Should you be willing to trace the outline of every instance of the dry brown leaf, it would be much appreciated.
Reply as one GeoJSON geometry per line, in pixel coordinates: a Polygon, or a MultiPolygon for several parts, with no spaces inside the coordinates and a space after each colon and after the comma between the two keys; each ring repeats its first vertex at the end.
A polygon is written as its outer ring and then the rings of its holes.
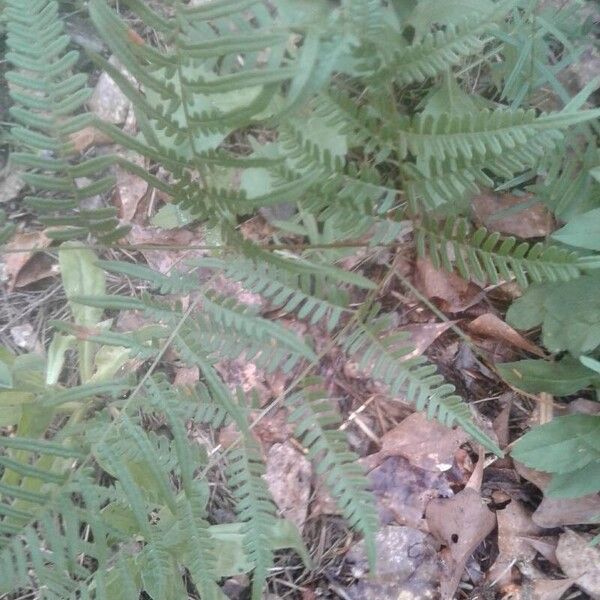
{"type": "Polygon", "coordinates": [[[575,584],[588,594],[594,600],[600,600],[600,547],[590,544],[591,536],[579,534],[571,530],[567,530],[560,535],[556,553],[559,564],[565,574],[575,580],[575,584]]]}
{"type": "Polygon", "coordinates": [[[485,313],[472,321],[468,324],[468,328],[471,333],[486,338],[492,338],[496,340],[503,341],[514,346],[541,357],[545,357],[544,351],[536,345],[529,341],[501,319],[492,313],[485,313]]]}
{"type": "Polygon", "coordinates": [[[348,598],[354,600],[420,600],[438,597],[438,584],[440,576],[440,566],[437,558],[435,541],[428,535],[416,529],[402,526],[387,526],[380,529],[376,536],[377,572],[366,578],[367,566],[364,543],[361,542],[351,549],[347,556],[348,560],[354,564],[353,573],[359,582],[344,590],[348,598]]]}
{"type": "Polygon", "coordinates": [[[510,194],[488,191],[477,196],[473,199],[472,206],[476,221],[492,230],[508,235],[512,235],[525,239],[549,236],[555,229],[555,223],[551,214],[545,206],[538,202],[530,205],[531,195],[525,196],[515,196],[510,194]],[[518,206],[523,204],[523,208],[518,206]]]}
{"type": "MultiPolygon", "coordinates": [[[[555,498],[544,495],[542,501],[532,516],[534,523],[543,528],[553,528],[568,525],[595,523],[600,512],[600,494],[590,494],[577,498],[555,498]]],[[[527,467],[514,460],[515,469],[518,473],[543,491],[550,482],[551,476],[527,467]]]]}
{"type": "MultiPolygon", "coordinates": [[[[9,292],[19,285],[19,279],[21,273],[29,262],[37,260],[36,249],[42,249],[46,248],[50,245],[51,241],[42,230],[24,233],[16,233],[7,244],[4,261],[4,272],[7,279],[7,285],[9,292]]],[[[20,285],[25,285],[32,282],[31,273],[28,277],[27,282],[20,285]]],[[[32,273],[36,269],[32,267],[32,273]]]]}
{"type": "MultiPolygon", "coordinates": [[[[150,244],[154,246],[174,246],[183,247],[188,246],[194,243],[202,243],[196,239],[196,235],[192,231],[180,229],[174,230],[167,230],[151,227],[142,227],[139,225],[133,224],[128,234],[127,239],[129,243],[137,245],[140,244],[150,244]]],[[[168,273],[177,265],[187,258],[191,258],[194,254],[189,250],[178,250],[167,248],[163,249],[142,249],[141,251],[150,267],[164,274],[168,273]]]]}
{"type": "Polygon", "coordinates": [[[476,304],[481,300],[483,294],[480,287],[461,278],[457,274],[435,269],[433,265],[429,259],[419,258],[416,263],[415,278],[415,285],[426,297],[436,302],[444,312],[453,313],[459,313],[476,304]]]}
{"type": "MultiPolygon", "coordinates": [[[[123,221],[128,223],[132,221],[135,215],[138,205],[148,190],[148,184],[140,177],[126,171],[120,167],[116,168],[116,178],[117,180],[113,196],[113,202],[118,209],[119,217],[123,221]]],[[[137,159],[130,157],[133,162],[137,162],[142,167],[144,163],[143,159],[137,159]]]]}
{"type": "Polygon", "coordinates": [[[409,354],[402,356],[400,360],[407,360],[422,355],[433,342],[453,325],[456,321],[447,321],[436,323],[416,323],[400,327],[398,332],[406,332],[410,334],[410,343],[414,346],[414,350],[409,354]]]}
{"type": "Polygon", "coordinates": [[[565,592],[574,584],[572,579],[555,580],[547,579],[539,579],[533,582],[533,600],[560,600],[565,592]]]}
{"type": "Polygon", "coordinates": [[[513,499],[504,509],[496,511],[496,515],[498,526],[498,544],[499,554],[488,573],[488,579],[494,582],[502,588],[514,582],[510,566],[515,560],[529,562],[536,556],[536,551],[525,536],[537,537],[542,533],[541,529],[532,522],[531,513],[527,511],[521,503],[513,499]]]}
{"type": "Polygon", "coordinates": [[[365,466],[369,471],[389,456],[402,456],[411,462],[414,466],[437,473],[449,470],[452,466],[454,459],[454,455],[458,448],[470,438],[461,428],[452,429],[440,424],[439,422],[427,419],[422,413],[413,413],[384,435],[381,439],[381,451],[364,459],[365,466]]]}
{"type": "Polygon", "coordinates": [[[489,510],[482,500],[480,491],[483,476],[484,452],[480,447],[479,459],[471,477],[465,488],[452,498],[436,498],[427,505],[425,515],[429,530],[445,547],[441,556],[444,568],[441,583],[441,598],[453,598],[469,558],[477,547],[496,527],[496,515],[489,510]]]}
{"type": "Polygon", "coordinates": [[[112,140],[109,136],[95,128],[94,126],[87,126],[82,129],[77,131],[70,135],[70,141],[76,152],[80,153],[93,146],[101,146],[111,144],[112,140]]]}
{"type": "Polygon", "coordinates": [[[388,457],[380,466],[372,470],[369,474],[370,488],[377,499],[377,506],[381,523],[385,525],[393,523],[424,529],[423,515],[428,502],[434,498],[451,495],[452,491],[445,477],[440,473],[435,473],[421,469],[410,464],[408,460],[400,456],[388,457]]]}
{"type": "Polygon", "coordinates": [[[302,531],[306,520],[312,479],[312,466],[309,460],[288,442],[282,444],[277,443],[272,446],[267,453],[266,462],[266,471],[263,476],[276,503],[283,516],[291,521],[302,531]]]}

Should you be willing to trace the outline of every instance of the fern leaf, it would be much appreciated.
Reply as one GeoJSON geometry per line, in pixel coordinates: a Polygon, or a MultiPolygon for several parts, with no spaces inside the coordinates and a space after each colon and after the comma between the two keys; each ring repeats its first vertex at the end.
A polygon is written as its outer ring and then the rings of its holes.
{"type": "Polygon", "coordinates": [[[376,553],[375,537],[378,527],[378,517],[374,508],[375,500],[367,490],[368,483],[358,464],[358,457],[348,449],[348,443],[343,432],[339,431],[340,419],[326,394],[318,388],[318,381],[306,381],[306,389],[289,397],[286,402],[291,410],[289,419],[295,426],[295,434],[308,449],[310,458],[317,464],[317,473],[322,475],[336,502],[340,507],[344,516],[351,526],[364,535],[370,563],[374,569],[376,553]]]}
{"type": "Polygon", "coordinates": [[[227,470],[228,481],[237,500],[237,510],[240,518],[244,524],[244,547],[248,557],[254,565],[252,588],[252,600],[260,600],[268,571],[272,564],[273,553],[270,541],[270,533],[276,520],[276,509],[263,479],[264,467],[257,444],[248,436],[244,436],[242,445],[230,454],[230,460],[227,470]]]}
{"type": "Polygon", "coordinates": [[[120,227],[114,211],[80,210],[81,200],[110,190],[114,183],[113,177],[101,177],[90,187],[78,187],[77,172],[89,160],[76,165],[69,136],[91,122],[89,115],[81,114],[74,116],[92,93],[85,86],[85,76],[71,73],[78,58],[77,51],[67,51],[69,38],[64,32],[62,22],[58,14],[58,3],[52,0],[25,4],[17,0],[7,0],[4,14],[8,31],[7,42],[9,49],[5,58],[16,68],[7,74],[11,95],[15,103],[10,112],[18,124],[12,127],[11,135],[22,150],[14,160],[29,167],[23,176],[33,193],[24,200],[45,216],[40,217],[44,224],[64,227],[48,234],[58,239],[84,236],[90,232],[103,241],[124,235],[127,230],[120,227]]]}
{"type": "Polygon", "coordinates": [[[418,252],[422,256],[429,256],[436,268],[442,268],[451,271],[454,264],[463,277],[496,284],[502,279],[510,280],[514,277],[521,287],[527,287],[530,281],[537,283],[548,281],[566,281],[579,277],[583,267],[576,253],[554,246],[545,246],[540,243],[531,246],[525,242],[519,243],[513,237],[503,238],[497,233],[489,233],[484,227],[471,234],[467,221],[460,219],[449,219],[441,226],[425,218],[415,231],[418,252]],[[450,257],[450,248],[454,256],[450,257]]]}
{"type": "Polygon", "coordinates": [[[404,159],[409,153],[426,162],[430,160],[463,159],[470,162],[476,157],[500,156],[503,152],[526,148],[538,156],[553,148],[558,140],[562,139],[561,129],[577,123],[596,118],[600,115],[600,111],[592,110],[575,113],[558,113],[537,117],[534,111],[512,110],[498,109],[494,111],[483,110],[475,114],[455,115],[443,113],[438,116],[428,115],[420,115],[411,120],[406,118],[400,118],[397,123],[399,154],[404,159]]]}
{"type": "Polygon", "coordinates": [[[423,356],[408,357],[414,350],[405,333],[385,335],[393,328],[388,318],[377,314],[379,309],[375,307],[367,318],[350,332],[343,341],[343,348],[347,355],[357,362],[366,371],[389,386],[391,395],[403,393],[409,401],[415,404],[417,410],[426,411],[429,418],[434,418],[448,427],[458,424],[477,441],[492,452],[502,456],[501,451],[493,441],[475,425],[469,406],[456,394],[454,386],[445,382],[443,376],[438,373],[436,367],[423,356]]]}

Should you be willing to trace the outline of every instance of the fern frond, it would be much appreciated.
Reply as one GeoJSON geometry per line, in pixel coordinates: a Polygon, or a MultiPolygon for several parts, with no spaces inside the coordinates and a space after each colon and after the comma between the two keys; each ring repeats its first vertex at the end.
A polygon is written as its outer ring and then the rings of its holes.
{"type": "Polygon", "coordinates": [[[391,56],[385,56],[382,67],[376,70],[374,77],[379,81],[394,80],[401,85],[408,85],[414,83],[419,83],[445,72],[450,68],[459,64],[469,56],[479,53],[490,40],[489,32],[495,27],[494,20],[499,20],[502,14],[495,6],[495,11],[472,18],[467,18],[464,22],[457,25],[450,24],[445,28],[427,34],[421,39],[416,40],[410,45],[406,45],[400,35],[396,48],[391,52],[391,56]]]}
{"type": "Polygon", "coordinates": [[[514,237],[503,238],[498,232],[490,233],[483,227],[474,232],[470,231],[469,224],[463,219],[450,218],[441,224],[426,218],[414,228],[418,254],[428,256],[436,268],[443,268],[451,272],[455,266],[463,277],[496,284],[502,279],[507,281],[515,278],[519,286],[526,287],[531,282],[539,283],[546,281],[566,281],[579,277],[583,268],[577,255],[571,251],[555,246],[547,246],[541,243],[531,245],[525,242],[518,243],[514,237]]]}
{"type": "Polygon", "coordinates": [[[254,564],[254,569],[252,587],[252,600],[260,600],[268,571],[272,564],[273,553],[270,538],[272,528],[276,520],[276,508],[271,498],[265,482],[262,477],[264,473],[264,466],[260,454],[260,450],[256,442],[248,436],[244,436],[242,445],[231,453],[229,457],[229,464],[226,472],[229,484],[232,488],[237,501],[236,509],[242,522],[244,522],[244,548],[249,558],[254,564]]]}
{"type": "Polygon", "coordinates": [[[364,536],[371,565],[375,565],[375,537],[378,527],[378,517],[373,496],[368,492],[368,483],[358,463],[358,457],[348,449],[348,443],[344,434],[339,428],[341,421],[331,401],[319,386],[320,381],[305,381],[306,386],[303,390],[289,397],[286,402],[291,411],[288,418],[295,426],[295,435],[307,447],[311,460],[315,461],[317,474],[322,475],[335,500],[349,524],[364,536]]]}
{"type": "Polygon", "coordinates": [[[92,92],[85,87],[86,77],[82,74],[73,74],[72,70],[78,59],[78,53],[67,49],[70,39],[64,32],[64,28],[58,13],[58,3],[52,0],[29,3],[7,0],[3,16],[7,23],[7,42],[9,49],[5,58],[16,68],[6,74],[11,96],[15,104],[9,112],[18,124],[11,127],[11,136],[22,150],[12,157],[13,163],[29,167],[22,177],[33,192],[24,201],[42,215],[40,219],[44,224],[62,228],[48,233],[51,238],[64,239],[86,236],[90,232],[103,241],[118,239],[125,234],[126,228],[120,227],[115,209],[85,209],[81,203],[88,198],[107,192],[114,185],[114,177],[102,175],[93,159],[85,159],[77,163],[69,136],[92,122],[89,114],[78,112],[92,92]],[[81,185],[82,172],[97,175],[97,180],[88,185],[81,185]]]}
{"type": "Polygon", "coordinates": [[[536,116],[535,111],[497,109],[493,111],[483,110],[477,113],[460,116],[443,113],[438,116],[428,115],[419,115],[413,119],[401,118],[396,123],[400,157],[405,158],[410,153],[426,163],[431,160],[462,159],[469,161],[476,157],[485,157],[500,156],[504,152],[525,149],[539,157],[555,146],[556,141],[563,138],[562,129],[600,116],[600,110],[591,110],[574,113],[567,112],[536,116]]]}
{"type": "Polygon", "coordinates": [[[476,440],[490,450],[501,456],[501,451],[492,440],[475,425],[469,407],[455,392],[454,386],[446,382],[435,366],[422,356],[410,357],[415,348],[409,342],[407,333],[387,334],[392,328],[390,319],[378,313],[377,305],[366,318],[345,337],[342,346],[347,355],[358,363],[360,367],[389,386],[391,396],[403,393],[407,400],[415,404],[417,410],[426,411],[429,418],[435,418],[441,423],[448,426],[459,425],[476,440]]]}

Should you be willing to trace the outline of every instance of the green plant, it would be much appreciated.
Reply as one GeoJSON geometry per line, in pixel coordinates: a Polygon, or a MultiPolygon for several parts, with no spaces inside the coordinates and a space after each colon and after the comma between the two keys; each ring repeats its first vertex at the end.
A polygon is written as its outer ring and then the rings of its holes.
{"type": "MultiPolygon", "coordinates": [[[[0,592],[37,587],[49,598],[136,598],[142,590],[155,599],[186,597],[182,571],[202,598],[221,598],[220,578],[253,570],[252,598],[260,598],[275,550],[291,546],[309,563],[295,527],[279,517],[262,479],[261,454],[252,436],[251,397],[228,390],[214,366],[219,359],[246,356],[265,368],[292,372],[294,383],[284,396],[299,440],[327,474],[326,480],[347,522],[366,538],[372,562],[377,515],[364,478],[338,429],[339,417],[319,382],[308,376],[320,359],[311,342],[292,333],[282,323],[219,293],[215,281],[222,275],[267,300],[272,308],[331,330],[335,344],[371,374],[447,425],[459,424],[490,451],[501,452],[475,423],[470,408],[425,358],[404,359],[413,349],[406,338],[389,332],[389,316],[377,303],[378,285],[366,275],[339,267],[357,245],[375,253],[381,245],[393,245],[411,223],[418,251],[441,267],[484,282],[515,278],[522,287],[587,281],[599,263],[557,244],[527,244],[468,226],[468,198],[482,186],[518,186],[546,168],[548,185],[569,169],[560,160],[546,160],[591,131],[599,110],[581,110],[581,96],[550,115],[530,108],[528,95],[556,78],[544,71],[524,88],[519,67],[531,54],[514,56],[517,38],[537,26],[530,10],[513,2],[482,2],[472,19],[463,20],[460,3],[450,3],[441,18],[433,1],[422,0],[412,12],[407,3],[345,0],[335,9],[326,1],[218,0],[193,6],[177,0],[155,4],[138,0],[121,2],[161,43],[149,44],[103,0],[90,0],[90,16],[103,39],[139,85],[135,86],[102,56],[91,55],[133,102],[140,134],[133,137],[85,112],[86,76],[72,71],[76,62],[53,0],[6,0],[3,13],[9,50],[15,164],[22,166],[32,194],[27,201],[58,240],[96,238],[109,246],[125,234],[112,208],[89,210],[83,201],[112,187],[111,166],[118,162],[169,196],[186,219],[201,220],[217,241],[214,254],[166,275],[140,265],[96,260],[91,251],[68,242],[60,250],[73,321],[54,324],[58,331],[45,364],[29,356],[2,355],[3,403],[11,408],[3,424],[16,426],[16,436],[2,437],[0,592]],[[231,422],[240,435],[228,454],[226,477],[237,504],[238,521],[226,526],[207,522],[208,474],[214,462],[186,437],[185,424],[190,418],[215,428],[231,422]],[[113,155],[75,157],[69,135],[92,124],[122,146],[149,159],[148,171],[113,155]],[[282,204],[291,206],[291,217],[271,221],[280,244],[265,247],[243,238],[237,226],[247,215],[282,204]],[[189,394],[172,386],[159,366],[169,346],[185,363],[198,367],[202,380],[189,394]],[[115,333],[104,312],[142,310],[156,324],[129,334],[115,333]],[[149,292],[138,298],[105,294],[104,270],[146,282],[149,292]],[[490,94],[472,98],[463,89],[469,69],[483,51],[490,94]],[[65,387],[60,376],[66,349],[77,348],[79,385],[65,387]],[[135,357],[147,363],[142,376],[118,379],[122,367],[135,357]],[[142,421],[151,412],[166,422],[168,433],[152,432],[142,421]],[[183,293],[194,296],[185,310],[168,295],[183,293]],[[72,278],[66,261],[83,261],[72,278]]],[[[560,27],[535,31],[545,45],[560,27]]]]}

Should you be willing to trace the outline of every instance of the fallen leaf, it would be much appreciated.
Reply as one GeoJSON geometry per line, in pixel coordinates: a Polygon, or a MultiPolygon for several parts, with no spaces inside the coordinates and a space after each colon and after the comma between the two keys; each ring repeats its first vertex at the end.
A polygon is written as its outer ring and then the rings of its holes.
{"type": "MultiPolygon", "coordinates": [[[[123,221],[128,223],[132,221],[137,209],[139,203],[147,192],[148,188],[147,182],[137,175],[128,172],[120,167],[116,167],[116,184],[113,195],[113,201],[119,212],[119,218],[123,221]]],[[[143,158],[136,158],[132,156],[129,160],[138,164],[138,166],[144,166],[144,162],[143,158]]]]}
{"type": "Polygon", "coordinates": [[[401,360],[407,360],[422,355],[429,346],[441,335],[451,327],[456,322],[452,321],[447,321],[436,323],[416,323],[400,327],[398,332],[406,332],[410,334],[410,341],[414,348],[412,352],[401,357],[401,360]]]}
{"type": "Polygon", "coordinates": [[[449,496],[453,493],[446,478],[440,473],[436,473],[415,467],[406,459],[400,456],[394,456],[388,458],[379,466],[372,470],[369,474],[370,489],[377,499],[377,507],[381,523],[385,525],[394,523],[423,529],[423,516],[427,503],[434,498],[442,496],[449,496]]]}
{"type": "Polygon", "coordinates": [[[359,582],[344,590],[352,600],[419,600],[437,597],[440,568],[436,553],[436,544],[432,537],[414,528],[402,526],[387,526],[380,529],[376,535],[377,571],[366,579],[367,563],[364,542],[361,542],[349,551],[347,558],[353,565],[353,573],[359,582]]]}
{"type": "Polygon", "coordinates": [[[478,223],[487,227],[491,230],[525,239],[549,236],[554,231],[555,225],[553,217],[546,207],[541,202],[531,202],[532,195],[518,196],[505,193],[495,193],[490,190],[473,198],[472,205],[475,218],[478,223]]]}
{"type": "Polygon", "coordinates": [[[510,568],[515,560],[529,562],[535,558],[536,552],[526,536],[539,536],[543,530],[533,523],[531,515],[519,501],[513,500],[508,503],[504,509],[496,511],[496,515],[498,526],[498,544],[499,554],[488,573],[488,579],[496,583],[502,590],[504,586],[514,583],[514,578],[510,568]]]}
{"type": "Polygon", "coordinates": [[[541,579],[534,581],[533,588],[533,600],[560,600],[565,592],[573,585],[573,580],[569,578],[561,580],[541,579]]]}
{"type": "Polygon", "coordinates": [[[112,139],[107,135],[97,129],[93,126],[88,126],[71,134],[69,138],[74,149],[78,154],[93,146],[102,146],[112,143],[112,139]]]}
{"type": "Polygon", "coordinates": [[[427,419],[422,413],[413,413],[406,418],[381,438],[381,449],[378,453],[368,456],[363,461],[368,471],[390,456],[403,456],[414,466],[437,473],[449,470],[452,466],[454,459],[454,455],[458,448],[470,438],[461,428],[452,429],[440,424],[439,422],[427,419]]]}
{"type": "Polygon", "coordinates": [[[7,285],[9,292],[18,286],[19,278],[21,272],[29,262],[37,258],[36,250],[46,248],[50,245],[51,241],[42,230],[24,233],[16,233],[11,239],[6,246],[4,262],[5,266],[4,270],[7,278],[7,285]]]}
{"type": "MultiPolygon", "coordinates": [[[[532,516],[534,523],[543,528],[554,528],[569,525],[597,523],[597,518],[600,513],[600,494],[591,494],[577,498],[555,498],[544,495],[542,501],[532,516]]],[[[550,475],[527,467],[515,460],[514,465],[519,475],[532,483],[543,491],[549,484],[551,479],[550,475]]]]}
{"type": "Polygon", "coordinates": [[[535,355],[542,357],[546,356],[543,350],[533,343],[528,340],[501,319],[492,313],[485,313],[472,321],[468,324],[468,328],[471,333],[486,338],[491,338],[505,342],[535,355]]]}
{"type": "Polygon", "coordinates": [[[150,267],[164,274],[168,274],[174,266],[181,263],[184,259],[193,257],[190,250],[176,250],[169,248],[161,249],[160,245],[184,247],[188,246],[195,241],[195,236],[193,232],[186,230],[171,230],[167,231],[151,227],[146,228],[136,224],[133,224],[127,236],[128,242],[135,245],[142,245],[146,244],[159,247],[156,249],[142,249],[140,250],[150,267]]]}
{"type": "Polygon", "coordinates": [[[535,523],[544,528],[553,528],[568,525],[588,524],[597,523],[597,519],[600,514],[600,495],[596,494],[590,494],[579,498],[567,499],[561,499],[544,496],[540,504],[534,513],[532,517],[535,523]]]}
{"type": "Polygon", "coordinates": [[[445,547],[443,558],[444,571],[441,581],[441,598],[453,598],[469,558],[477,547],[496,527],[496,515],[489,510],[481,498],[480,490],[483,473],[483,450],[481,450],[477,465],[466,487],[452,498],[436,498],[427,505],[425,514],[429,530],[445,547]]]}
{"type": "Polygon", "coordinates": [[[594,600],[600,600],[600,548],[590,544],[591,536],[579,534],[571,530],[567,530],[560,535],[556,553],[559,564],[565,575],[575,580],[575,584],[588,594],[594,600]]]}
{"type": "Polygon", "coordinates": [[[426,297],[437,302],[442,310],[449,313],[459,313],[476,304],[481,300],[483,293],[480,287],[463,279],[456,274],[441,270],[435,269],[433,265],[429,259],[419,258],[416,263],[415,278],[415,285],[426,297]]]}
{"type": "Polygon", "coordinates": [[[276,503],[283,516],[293,522],[301,532],[306,520],[310,494],[312,475],[312,465],[308,459],[288,442],[282,444],[277,443],[272,446],[267,453],[266,462],[266,471],[263,476],[276,503]]]}
{"type": "Polygon", "coordinates": [[[583,398],[579,398],[575,400],[568,403],[567,409],[570,414],[577,414],[600,415],[600,402],[583,398]]]}

